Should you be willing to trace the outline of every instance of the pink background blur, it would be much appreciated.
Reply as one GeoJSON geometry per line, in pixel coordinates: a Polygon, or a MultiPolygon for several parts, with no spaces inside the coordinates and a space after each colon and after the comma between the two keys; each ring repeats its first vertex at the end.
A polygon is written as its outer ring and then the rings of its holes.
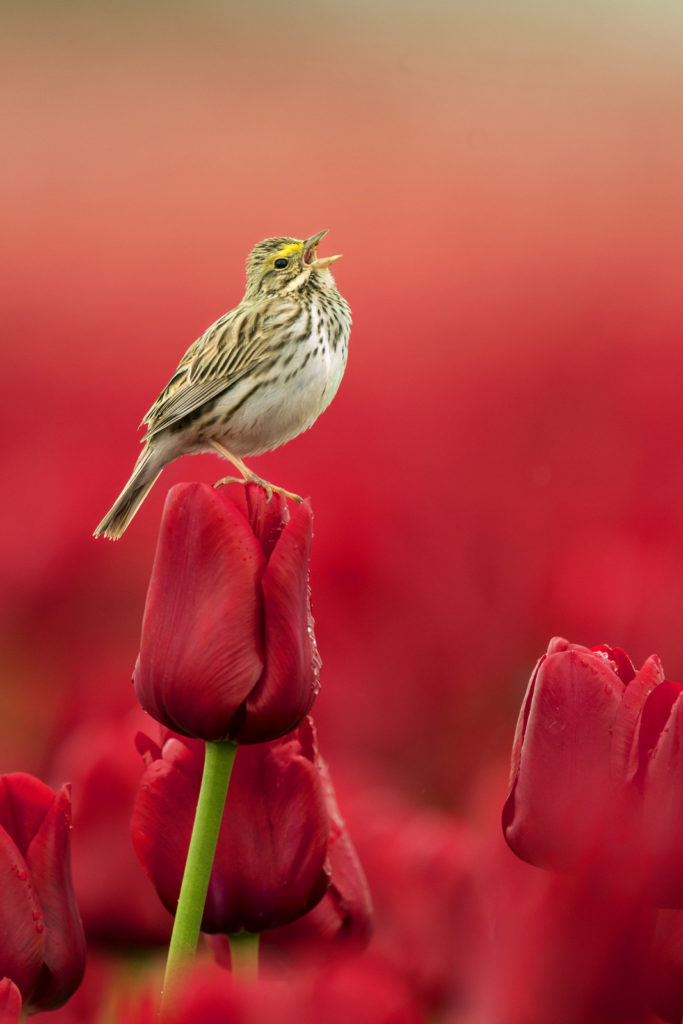
{"type": "Polygon", "coordinates": [[[163,497],[174,481],[225,475],[215,456],[186,458],[166,471],[125,537],[116,545],[89,536],[128,476],[138,449],[137,424],[193,339],[242,297],[245,256],[256,241],[276,233],[303,237],[328,226],[325,251],[344,253],[335,275],[355,314],[348,371],[336,401],[309,434],[251,463],[258,472],[312,499],[316,517],[312,584],[324,685],[316,710],[324,752],[343,771],[388,782],[418,799],[451,807],[465,805],[478,779],[506,761],[525,680],[551,635],[624,647],[638,663],[657,650],[670,676],[683,681],[683,289],[680,282],[683,218],[683,12],[677,3],[408,3],[296,1],[289,3],[7,4],[2,35],[2,319],[3,346],[0,663],[3,675],[0,770],[43,770],[52,747],[89,702],[103,712],[132,706],[131,674],[163,497]]]}

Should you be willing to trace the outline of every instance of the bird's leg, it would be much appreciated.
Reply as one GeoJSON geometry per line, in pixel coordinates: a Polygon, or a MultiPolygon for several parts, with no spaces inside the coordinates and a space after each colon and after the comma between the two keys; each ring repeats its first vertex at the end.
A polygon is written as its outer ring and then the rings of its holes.
{"type": "MultiPolygon", "coordinates": [[[[245,482],[255,482],[264,485],[268,493],[268,499],[272,498],[272,489],[246,466],[244,462],[237,456],[230,452],[217,441],[211,440],[209,443],[219,455],[231,462],[241,473],[245,482]]],[[[237,478],[227,477],[218,481],[215,486],[235,480],[237,478]]]]}
{"type": "MultiPolygon", "coordinates": [[[[210,444],[221,456],[232,462],[235,467],[239,470],[245,483],[253,482],[263,487],[267,494],[267,501],[271,500],[273,493],[277,493],[300,504],[303,499],[299,496],[282,488],[272,484],[266,481],[250,470],[240,458],[231,453],[217,441],[211,439],[210,444]]],[[[233,481],[237,478],[227,477],[216,482],[215,487],[233,481]]]]}

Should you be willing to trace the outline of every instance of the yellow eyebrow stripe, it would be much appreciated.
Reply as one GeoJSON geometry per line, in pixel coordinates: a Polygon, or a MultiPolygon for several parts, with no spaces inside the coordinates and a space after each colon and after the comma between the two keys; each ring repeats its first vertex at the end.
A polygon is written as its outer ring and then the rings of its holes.
{"type": "Polygon", "coordinates": [[[287,245],[278,250],[272,257],[273,262],[277,259],[284,258],[288,258],[300,252],[302,248],[302,242],[295,242],[287,245]]]}

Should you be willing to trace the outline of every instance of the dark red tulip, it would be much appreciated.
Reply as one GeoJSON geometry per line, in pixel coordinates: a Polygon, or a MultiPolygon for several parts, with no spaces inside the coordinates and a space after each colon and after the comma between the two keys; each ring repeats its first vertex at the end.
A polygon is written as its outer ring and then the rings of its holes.
{"type": "MultiPolygon", "coordinates": [[[[369,943],[373,928],[373,909],[367,882],[347,827],[339,809],[327,765],[319,755],[315,731],[311,719],[307,718],[299,728],[297,734],[305,754],[317,767],[324,797],[329,824],[329,833],[327,853],[328,886],[322,899],[304,915],[284,926],[268,930],[264,935],[265,945],[292,952],[301,951],[306,958],[321,952],[326,957],[330,955],[330,946],[356,953],[369,943]]],[[[222,936],[215,936],[209,941],[219,961],[227,967],[230,963],[229,942],[222,936]]]]}
{"type": "Polygon", "coordinates": [[[134,674],[135,691],[142,707],[166,727],[183,735],[214,741],[230,738],[241,743],[263,742],[291,732],[310,710],[319,686],[319,659],[315,642],[308,587],[308,570],[312,531],[312,512],[308,503],[290,505],[276,493],[269,502],[261,486],[236,484],[215,488],[199,482],[172,487],[166,501],[144,614],[140,652],[134,674]]]}
{"type": "Polygon", "coordinates": [[[514,852],[531,863],[548,868],[576,869],[598,860],[629,872],[633,885],[641,885],[643,897],[660,906],[683,906],[683,796],[680,780],[683,776],[683,687],[665,679],[659,659],[652,655],[637,673],[622,651],[603,647],[588,649],[555,638],[534,670],[519,718],[513,749],[510,783],[503,814],[504,835],[514,852]]]}
{"type": "Polygon", "coordinates": [[[72,888],[69,850],[71,815],[69,787],[65,786],[56,794],[38,779],[23,773],[14,773],[0,777],[0,871],[3,881],[0,897],[0,976],[10,979],[20,991],[25,1011],[34,1012],[55,1008],[63,1004],[80,984],[85,964],[85,944],[82,926],[72,888]]]}
{"type": "MultiPolygon", "coordinates": [[[[242,746],[237,751],[213,867],[201,930],[212,933],[258,932],[290,922],[308,911],[322,898],[328,886],[329,870],[327,861],[330,821],[318,766],[311,757],[308,727],[271,743],[242,746]]],[[[180,737],[169,737],[161,749],[145,736],[139,739],[147,764],[136,798],[132,821],[133,841],[141,861],[167,908],[174,912],[179,892],[201,779],[204,744],[180,737]]]]}

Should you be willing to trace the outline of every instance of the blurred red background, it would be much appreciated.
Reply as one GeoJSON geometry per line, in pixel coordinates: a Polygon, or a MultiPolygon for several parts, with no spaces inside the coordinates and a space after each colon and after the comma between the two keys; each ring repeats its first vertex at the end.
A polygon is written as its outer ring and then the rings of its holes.
{"type": "Polygon", "coordinates": [[[193,339],[242,297],[245,256],[256,241],[273,234],[307,235],[329,226],[328,251],[345,253],[335,276],[354,313],[349,366],[339,396],[309,434],[252,463],[258,472],[312,499],[317,521],[311,582],[324,677],[316,712],[323,750],[337,772],[386,783],[426,803],[463,808],[489,769],[505,762],[527,675],[552,634],[624,646],[638,663],[656,649],[672,678],[683,678],[683,459],[681,233],[683,172],[681,11],[668,3],[517,5],[308,3],[290,4],[9,4],[3,33],[2,312],[6,375],[2,405],[1,606],[0,649],[3,676],[0,769],[43,771],[57,738],[78,720],[84,700],[103,714],[128,708],[145,591],[164,494],[179,479],[215,480],[227,470],[214,456],[187,458],[167,469],[124,539],[115,545],[89,536],[123,485],[137,454],[137,424],[193,339]]]}

